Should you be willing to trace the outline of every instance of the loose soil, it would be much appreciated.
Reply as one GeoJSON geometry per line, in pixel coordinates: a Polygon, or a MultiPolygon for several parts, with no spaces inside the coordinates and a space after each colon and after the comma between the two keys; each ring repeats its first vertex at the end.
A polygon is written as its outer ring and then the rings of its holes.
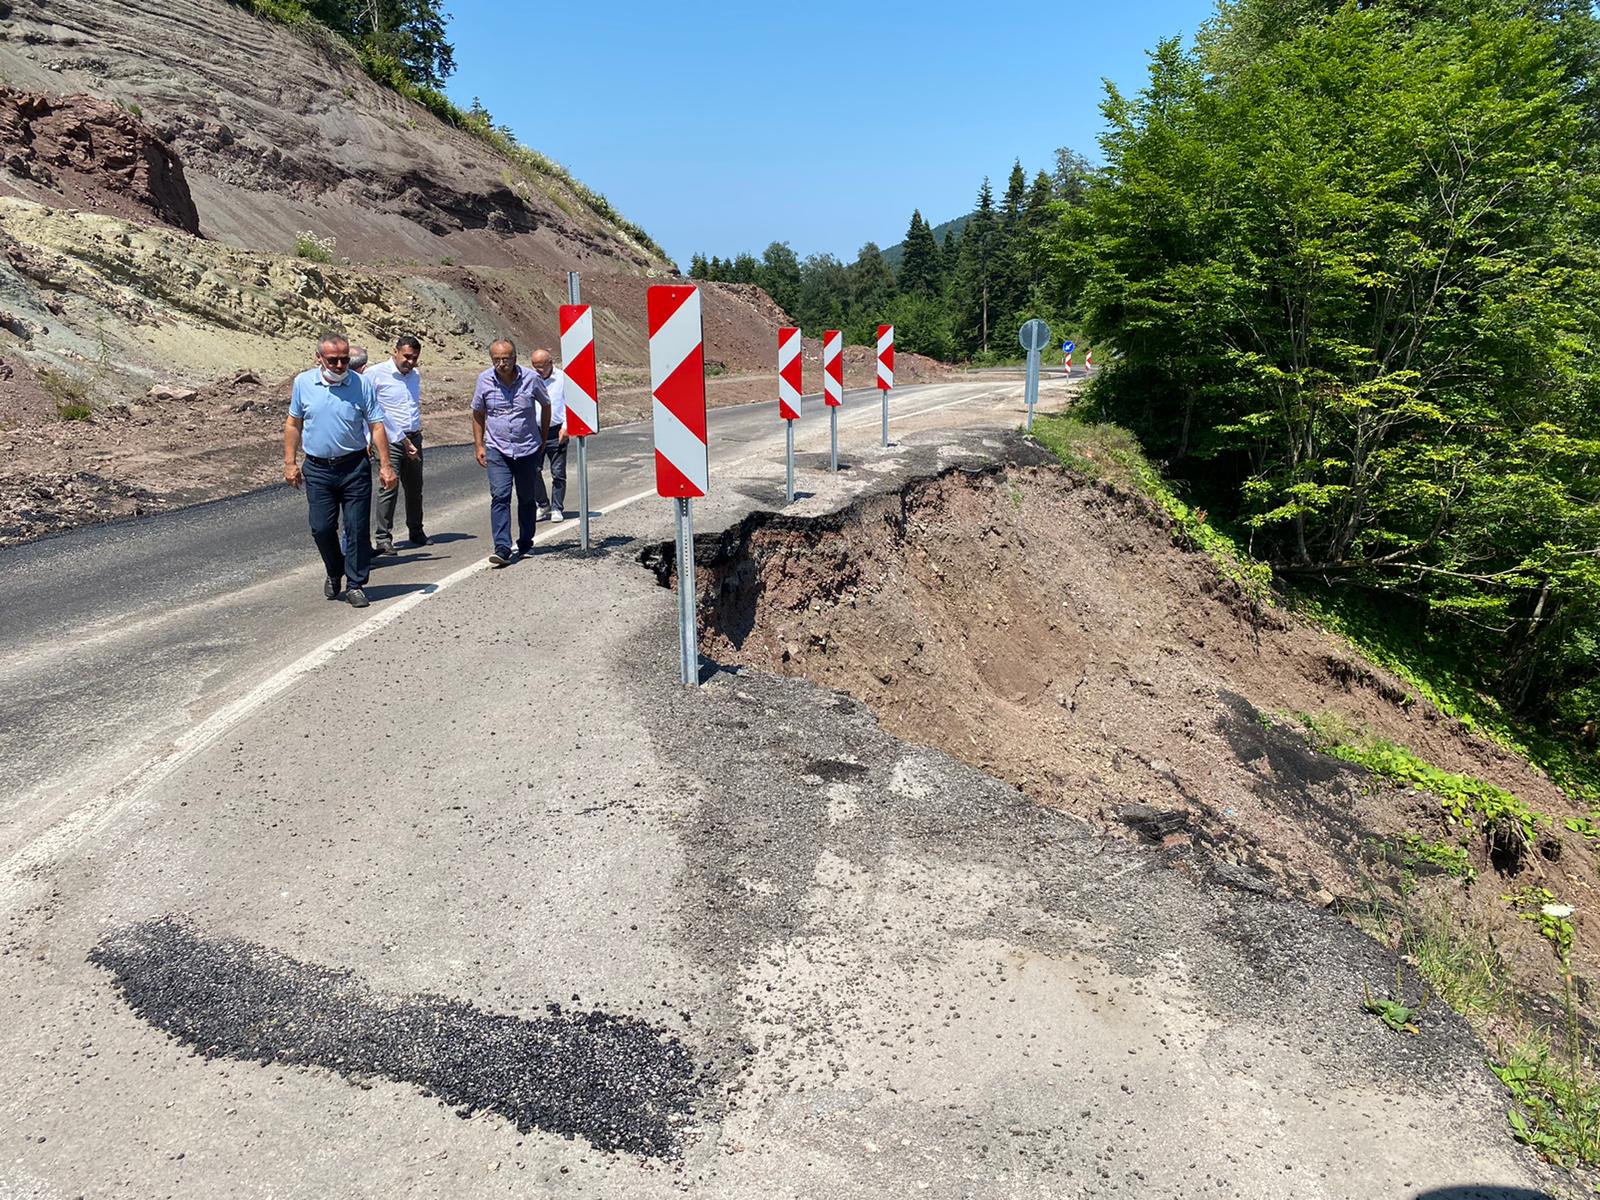
{"type": "Polygon", "coordinates": [[[1592,895],[1595,850],[1559,822],[1582,813],[1534,767],[1468,731],[1341,641],[1279,609],[1260,609],[1205,556],[1175,545],[1172,522],[1142,498],[1050,466],[1012,466],[985,474],[945,474],[821,520],[757,514],[701,554],[701,645],[710,658],[807,678],[866,701],[890,732],[946,751],[1018,787],[1038,802],[1082,816],[1111,834],[1158,847],[1175,868],[1204,873],[1231,885],[1320,903],[1359,903],[1394,882],[1394,840],[1403,834],[1455,841],[1435,797],[1391,784],[1308,746],[1292,715],[1310,713],[1404,746],[1444,769],[1470,773],[1514,792],[1556,823],[1518,863],[1493,863],[1481,837],[1469,846],[1479,876],[1471,885],[1440,875],[1409,886],[1407,903],[1441,906],[1459,924],[1489,935],[1525,989],[1538,996],[1553,988],[1555,960],[1549,943],[1502,898],[1523,885],[1544,886],[1578,909],[1575,964],[1586,975],[1600,962],[1600,926],[1582,921],[1592,895]]]}

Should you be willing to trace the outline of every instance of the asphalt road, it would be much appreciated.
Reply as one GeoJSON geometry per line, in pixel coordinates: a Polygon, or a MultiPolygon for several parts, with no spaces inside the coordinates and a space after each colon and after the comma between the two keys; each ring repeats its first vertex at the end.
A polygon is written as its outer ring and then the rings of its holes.
{"type": "MultiPolygon", "coordinates": [[[[308,533],[304,495],[283,485],[146,519],[93,527],[0,552],[0,753],[8,785],[0,799],[0,857],[138,768],[153,754],[274,670],[402,597],[427,592],[444,577],[489,554],[485,476],[466,445],[427,449],[424,511],[431,545],[379,561],[366,592],[375,604],[363,613],[330,604],[321,596],[322,572],[308,533]]],[[[603,429],[589,444],[592,538],[606,538],[604,510],[654,493],[651,426],[635,423],[603,429]]],[[[773,403],[711,409],[709,423],[712,477],[751,455],[771,457],[781,506],[783,429],[773,403]]],[[[879,442],[879,394],[874,388],[848,391],[840,414],[842,458],[879,442]]],[[[994,391],[994,382],[908,386],[892,393],[892,419],[994,391]]],[[[809,396],[796,440],[802,450],[827,450],[827,409],[809,396]]],[[[396,641],[377,641],[358,652],[404,657],[410,650],[396,641]]],[[[577,521],[541,526],[541,536],[577,539],[577,521]]],[[[568,511],[577,509],[576,453],[570,453],[568,511]]]]}
{"type": "MultiPolygon", "coordinates": [[[[1334,913],[1207,884],[935,751],[890,737],[863,705],[800,680],[723,667],[696,690],[677,685],[675,602],[637,552],[671,535],[670,507],[650,499],[645,430],[616,431],[594,470],[597,554],[551,544],[508,571],[483,571],[486,501],[461,451],[433,456],[430,533],[459,535],[381,572],[380,599],[365,612],[325,603],[297,497],[282,490],[4,555],[6,774],[31,773],[0,823],[0,1197],[327,1197],[840,1197],[1395,1200],[1541,1200],[1545,1178],[1505,1133],[1502,1091],[1458,1020],[1432,1009],[1416,1037],[1395,1037],[1359,1005],[1394,969],[1387,954],[1334,913]]],[[[845,420],[845,472],[826,472],[826,422],[813,412],[800,436],[797,518],[825,516],[943,469],[984,467],[1017,453],[1018,385],[962,381],[901,392],[894,448],[880,451],[872,397],[845,420]]],[[[695,516],[707,533],[782,501],[781,428],[767,407],[713,414],[713,490],[695,516]]]]}

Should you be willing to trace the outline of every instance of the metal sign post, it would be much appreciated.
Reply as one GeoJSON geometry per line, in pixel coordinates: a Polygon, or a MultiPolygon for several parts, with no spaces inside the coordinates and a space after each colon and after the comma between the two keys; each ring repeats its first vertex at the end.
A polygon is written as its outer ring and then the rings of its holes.
{"type": "Polygon", "coordinates": [[[889,394],[894,382],[894,325],[878,325],[877,330],[877,385],[882,394],[882,446],[886,448],[889,444],[888,428],[889,424],[889,413],[888,408],[889,394]]]}
{"type": "Polygon", "coordinates": [[[646,290],[657,494],[676,501],[681,676],[684,686],[699,686],[691,499],[705,496],[708,491],[707,407],[705,387],[704,346],[701,293],[695,286],[658,284],[646,290]]]}
{"type": "MultiPolygon", "coordinates": [[[[587,435],[578,435],[577,440],[577,459],[580,513],[580,545],[583,550],[591,549],[589,521],[590,521],[586,452],[587,435]]],[[[578,271],[568,272],[568,304],[575,306],[580,304],[580,281],[578,271]]],[[[563,349],[563,368],[569,364],[570,360],[563,349]]]]}
{"type": "Polygon", "coordinates": [[[788,419],[785,423],[786,430],[786,505],[793,504],[795,498],[794,477],[794,421],[788,419]]]}
{"type": "Polygon", "coordinates": [[[1024,323],[1019,332],[1020,345],[1027,351],[1027,369],[1025,389],[1026,415],[1026,429],[1032,430],[1038,395],[1041,355],[1042,349],[1049,344],[1051,332],[1046,322],[1035,318],[1024,323]]]}
{"type": "Polygon", "coordinates": [[[794,424],[801,416],[802,409],[803,365],[802,358],[803,342],[801,330],[797,327],[781,327],[778,332],[777,354],[779,410],[786,427],[786,505],[794,503],[794,424]]]}
{"type": "Polygon", "coordinates": [[[691,499],[679,497],[676,501],[680,644],[680,659],[681,681],[686,686],[698,686],[698,660],[696,630],[696,595],[694,575],[694,538],[692,524],[691,499]]]}
{"type": "Polygon", "coordinates": [[[824,401],[829,410],[830,426],[830,467],[833,472],[838,472],[838,432],[837,417],[843,394],[842,332],[837,330],[825,330],[823,337],[822,360],[824,392],[824,401]]]}

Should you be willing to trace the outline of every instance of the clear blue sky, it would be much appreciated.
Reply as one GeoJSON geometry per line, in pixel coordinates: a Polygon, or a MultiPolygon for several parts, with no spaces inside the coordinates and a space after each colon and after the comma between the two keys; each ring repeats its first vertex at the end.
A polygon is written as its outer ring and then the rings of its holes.
{"type": "Polygon", "coordinates": [[[1052,164],[1055,147],[1069,145],[1097,161],[1103,77],[1134,91],[1145,77],[1146,53],[1163,36],[1188,35],[1212,12],[1212,0],[1134,0],[1056,5],[1001,0],[972,4],[721,3],[681,5],[619,0],[526,8],[499,0],[447,0],[458,69],[447,90],[463,108],[476,96],[524,142],[561,162],[654,236],[685,268],[692,252],[727,255],[786,239],[800,255],[830,251],[848,262],[868,239],[887,246],[901,240],[913,207],[935,224],[968,211],[984,174],[1001,190],[1014,158],[1030,174],[1052,164]]]}

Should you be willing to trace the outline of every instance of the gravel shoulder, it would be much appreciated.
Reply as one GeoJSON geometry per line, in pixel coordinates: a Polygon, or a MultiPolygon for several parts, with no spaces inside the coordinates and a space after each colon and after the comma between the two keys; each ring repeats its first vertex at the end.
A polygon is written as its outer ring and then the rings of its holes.
{"type": "MultiPolygon", "coordinates": [[[[638,557],[672,533],[667,504],[640,504],[608,518],[604,552],[550,548],[510,570],[473,575],[329,662],[8,884],[0,1009],[0,1123],[10,1132],[0,1188],[14,1195],[391,1196],[597,1195],[1284,1197],[1541,1197],[1549,1184],[1505,1134],[1498,1093],[1465,1029],[1442,1014],[1400,1039],[1358,1011],[1361,986],[1390,970],[1384,954],[1332,913],[1199,882],[974,768],[885,732],[862,704],[801,679],[723,668],[696,692],[676,687],[675,602],[638,557]],[[488,1101],[530,1087],[569,1100],[574,1057],[500,1058],[445,1087],[368,1053],[383,1008],[415,1022],[418,1058],[446,1062],[489,1023],[513,1042],[579,1014],[591,1028],[655,1031],[676,1057],[670,1138],[617,1137],[660,1072],[628,1048],[578,1064],[603,1073],[625,1100],[559,1129],[488,1101]],[[127,1002],[130,978],[200,1009],[211,1044],[137,1014],[127,1002]],[[249,1003],[273,986],[293,987],[300,1020],[264,1032],[249,1003]],[[212,992],[178,991],[186,955],[219,980],[212,992]]],[[[861,450],[836,480],[815,451],[802,454],[798,513],[826,511],[954,464],[978,465],[1004,452],[1011,415],[983,426],[953,409],[947,427],[922,427],[888,452],[861,450]]],[[[762,462],[723,478],[696,520],[707,537],[782,494],[781,472],[762,462]]]]}

